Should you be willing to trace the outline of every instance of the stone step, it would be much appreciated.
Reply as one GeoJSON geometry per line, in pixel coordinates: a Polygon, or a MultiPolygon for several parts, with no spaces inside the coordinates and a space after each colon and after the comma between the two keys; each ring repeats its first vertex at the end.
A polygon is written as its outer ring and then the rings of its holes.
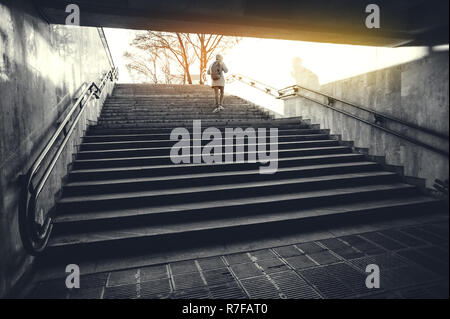
{"type": "MultiPolygon", "coordinates": [[[[330,188],[324,187],[327,181],[333,180],[331,176],[320,180],[322,185],[318,184],[314,189],[306,189],[318,180],[314,178],[294,180],[210,186],[206,187],[191,187],[182,189],[134,192],[73,197],[64,198],[58,204],[58,215],[54,220],[55,224],[73,223],[77,222],[82,223],[79,230],[86,229],[90,221],[96,229],[101,228],[100,223],[111,223],[109,227],[116,225],[123,226],[127,222],[141,224],[144,217],[152,218],[145,222],[153,225],[163,224],[170,220],[184,221],[199,218],[213,218],[218,215],[230,216],[245,214],[262,214],[268,210],[276,209],[280,211],[299,207],[303,208],[319,206],[324,203],[331,204],[345,203],[372,198],[386,199],[410,195],[418,195],[417,189],[413,186],[401,183],[381,184],[365,184],[348,187],[342,183],[334,185],[330,188]]],[[[76,232],[74,224],[64,232],[76,232]]],[[[334,181],[340,180],[335,176],[334,181]]]]}
{"type": "MultiPolygon", "coordinates": [[[[105,123],[97,125],[94,130],[97,132],[104,132],[110,130],[118,130],[113,133],[120,132],[121,128],[124,132],[142,132],[148,129],[160,129],[188,128],[193,125],[193,121],[181,121],[177,122],[173,121],[163,121],[159,122],[129,123],[105,123]]],[[[209,127],[212,127],[220,129],[225,128],[241,128],[245,130],[247,128],[267,128],[265,129],[274,128],[280,129],[281,125],[275,122],[273,122],[269,121],[231,121],[227,122],[223,121],[201,121],[202,128],[203,130],[209,127]]],[[[282,124],[282,129],[295,129],[302,128],[315,130],[319,128],[319,126],[311,125],[294,124],[282,124]]]]}
{"type": "MultiPolygon", "coordinates": [[[[120,149],[146,147],[165,147],[173,145],[174,141],[170,139],[170,135],[168,134],[157,135],[149,134],[143,134],[139,135],[110,135],[88,136],[84,137],[83,142],[80,146],[81,151],[97,150],[120,149]]],[[[279,135],[277,140],[281,143],[290,142],[302,142],[300,141],[308,142],[308,141],[312,142],[320,140],[330,140],[328,134],[316,134],[294,135],[279,135]]],[[[223,135],[222,140],[222,144],[233,139],[227,138],[223,135]]],[[[201,140],[203,145],[209,141],[201,140]]],[[[191,141],[198,141],[198,139],[191,139],[191,141]]]]}
{"type": "MultiPolygon", "coordinates": [[[[158,176],[154,177],[149,174],[148,178],[144,174],[131,178],[122,176],[114,176],[110,179],[103,179],[80,181],[73,181],[66,184],[63,189],[63,196],[69,196],[124,192],[138,190],[161,189],[172,189],[185,187],[187,185],[200,185],[204,186],[211,185],[237,183],[241,183],[253,181],[269,181],[273,179],[273,176],[268,174],[260,174],[260,169],[247,169],[249,170],[200,173],[158,176]]],[[[371,162],[357,162],[353,163],[331,164],[307,166],[279,168],[276,174],[277,179],[281,180],[285,179],[307,177],[318,177],[328,175],[363,173],[372,172],[381,168],[378,164],[371,162]]],[[[382,176],[394,179],[400,178],[393,173],[380,171],[382,176]]]]}
{"type": "Polygon", "coordinates": [[[260,214],[210,219],[200,219],[196,221],[179,223],[173,222],[164,226],[147,224],[131,227],[124,227],[119,229],[99,230],[87,230],[83,232],[70,234],[59,234],[52,237],[48,248],[39,261],[40,266],[51,265],[56,261],[63,265],[76,261],[81,262],[87,260],[107,260],[113,257],[121,256],[124,260],[128,258],[136,258],[149,253],[164,252],[195,247],[206,247],[219,243],[223,245],[233,242],[245,242],[251,239],[261,239],[305,232],[320,231],[326,225],[342,226],[356,224],[369,221],[374,222],[387,219],[419,216],[425,209],[437,209],[443,206],[440,202],[425,196],[404,197],[385,199],[374,199],[358,202],[329,205],[325,203],[319,207],[309,208],[293,208],[287,211],[269,210],[264,214],[260,214]]]}
{"type": "MultiPolygon", "coordinates": [[[[216,115],[211,112],[211,114],[166,114],[163,115],[159,114],[152,114],[139,116],[134,114],[121,116],[106,116],[102,117],[102,119],[97,122],[101,124],[106,122],[111,123],[137,123],[148,122],[152,123],[162,119],[164,119],[163,123],[164,122],[178,122],[181,118],[184,121],[202,120],[203,121],[212,121],[219,122],[224,121],[229,122],[239,120],[243,117],[241,115],[225,114],[216,115]]],[[[250,121],[261,121],[273,119],[267,115],[254,114],[252,115],[245,115],[245,118],[250,121]]]]}
{"type": "MultiPolygon", "coordinates": [[[[102,109],[102,115],[113,112],[125,113],[130,112],[151,112],[155,113],[164,112],[179,113],[183,112],[192,113],[211,113],[215,108],[215,103],[206,103],[195,105],[182,105],[160,104],[148,103],[150,104],[134,105],[128,105],[106,106],[102,109]]],[[[224,105],[224,109],[220,113],[233,112],[238,112],[242,113],[246,112],[253,113],[258,113],[262,114],[266,112],[265,110],[261,109],[251,106],[237,104],[235,105],[224,105]]]]}
{"type": "MultiPolygon", "coordinates": [[[[90,127],[83,138],[55,209],[54,226],[48,248],[38,260],[39,264],[74,263],[127,256],[139,257],[142,253],[203,246],[218,242],[224,245],[231,241],[247,240],[321,230],[327,225],[349,225],[363,221],[381,220],[385,222],[398,216],[410,216],[441,207],[443,202],[423,195],[417,187],[403,183],[399,174],[383,170],[380,164],[368,161],[365,155],[353,152],[351,147],[331,137],[329,131],[300,117],[276,119],[263,109],[237,97],[226,95],[225,110],[220,113],[212,113],[214,106],[213,90],[208,86],[119,84],[106,101],[97,124],[90,127]],[[266,146],[273,146],[268,129],[278,129],[278,157],[266,163],[242,161],[234,162],[202,163],[199,155],[189,156],[190,163],[173,164],[169,155],[175,142],[170,137],[175,128],[185,128],[193,140],[189,142],[189,153],[193,153],[192,142],[204,146],[211,141],[192,134],[194,120],[200,120],[202,132],[209,127],[219,128],[222,142],[231,140],[224,137],[227,128],[266,129],[266,146]],[[277,170],[271,174],[264,171],[269,165],[277,170]]],[[[259,155],[251,149],[257,143],[246,140],[236,152],[247,160],[250,146],[250,155],[259,155]]]]}
{"type": "MultiPolygon", "coordinates": [[[[162,127],[132,128],[104,128],[96,126],[94,127],[90,127],[87,132],[87,137],[103,136],[132,135],[146,136],[148,138],[170,138],[171,133],[175,127],[169,127],[165,127],[161,126],[162,127]]],[[[272,126],[268,125],[263,127],[261,126],[250,126],[242,127],[242,129],[253,128],[257,132],[258,128],[268,128],[265,133],[269,134],[270,132],[269,128],[277,128],[278,136],[295,134],[299,135],[322,134],[328,134],[330,130],[322,130],[318,128],[311,128],[311,125],[296,124],[292,125],[284,125],[281,127],[277,125],[272,126]]],[[[225,132],[225,128],[236,128],[226,125],[216,126],[224,135],[225,132]]],[[[186,128],[192,135],[192,126],[187,126],[186,128]]],[[[202,130],[208,127],[202,121],[202,130]]]]}
{"type": "MultiPolygon", "coordinates": [[[[238,162],[233,163],[213,164],[197,163],[175,165],[171,164],[161,165],[150,165],[119,167],[108,167],[84,169],[73,169],[69,175],[69,180],[73,181],[92,180],[116,178],[124,178],[140,176],[163,176],[171,174],[175,175],[182,174],[208,173],[213,172],[229,172],[250,169],[259,169],[262,165],[258,163],[238,162]]],[[[365,156],[361,154],[347,153],[341,154],[310,156],[282,158],[278,158],[278,168],[302,166],[310,166],[331,164],[350,163],[365,161],[365,156]]]]}
{"type": "MultiPolygon", "coordinates": [[[[276,127],[283,125],[301,128],[308,128],[309,126],[305,124],[302,125],[299,121],[291,120],[278,121],[271,119],[258,119],[260,118],[252,119],[231,119],[231,120],[218,118],[212,119],[202,120],[202,126],[205,127],[276,127]]],[[[140,127],[188,127],[193,125],[193,120],[201,120],[200,118],[188,120],[178,119],[171,119],[161,118],[163,119],[133,120],[123,120],[107,121],[100,119],[98,122],[98,128],[107,127],[127,128],[140,127]]]]}
{"type": "Polygon", "coordinates": [[[155,116],[178,115],[181,117],[185,115],[202,115],[229,116],[243,116],[241,117],[258,115],[261,116],[267,115],[258,110],[244,109],[232,109],[230,108],[222,110],[220,113],[213,113],[214,107],[208,107],[210,108],[199,109],[197,108],[193,109],[181,108],[173,109],[175,108],[155,109],[148,110],[140,109],[121,109],[115,110],[107,109],[109,110],[103,109],[101,116],[103,118],[107,118],[121,116],[127,117],[134,116],[155,116]]]}
{"type": "MultiPolygon", "coordinates": [[[[105,102],[105,108],[120,106],[128,106],[130,107],[139,106],[156,107],[164,105],[173,105],[188,106],[192,107],[207,104],[215,104],[215,99],[210,96],[203,98],[196,98],[188,97],[176,99],[170,98],[159,98],[137,99],[131,99],[109,100],[105,102]]],[[[246,108],[244,107],[258,108],[257,106],[251,103],[243,101],[239,99],[233,99],[227,98],[223,104],[225,107],[229,106],[239,107],[246,108]]]]}
{"type": "MultiPolygon", "coordinates": [[[[152,145],[152,142],[112,143],[97,143],[92,146],[92,143],[82,144],[77,155],[77,159],[106,158],[115,157],[138,156],[169,155],[172,148],[178,141],[167,141],[165,145],[159,146],[152,145]]],[[[338,141],[334,140],[293,141],[273,143],[269,141],[258,143],[256,139],[251,143],[247,143],[237,142],[233,144],[233,139],[220,139],[222,151],[225,152],[225,148],[228,143],[237,150],[237,148],[250,149],[258,149],[258,147],[278,147],[278,149],[285,149],[306,148],[332,146],[339,146],[338,141]]],[[[200,140],[196,139],[191,141],[191,147],[193,143],[204,146],[212,141],[200,140]]]]}
{"type": "MultiPolygon", "coordinates": [[[[180,223],[174,222],[161,225],[146,224],[109,229],[92,230],[88,228],[81,232],[68,234],[56,231],[49,243],[48,256],[63,258],[68,255],[77,260],[84,258],[97,258],[134,252],[138,253],[154,251],[159,247],[165,250],[170,249],[173,245],[190,247],[207,242],[211,243],[220,240],[226,242],[232,239],[261,238],[277,233],[282,234],[297,233],[302,231],[319,229],[325,225],[332,223],[336,225],[349,224],[370,220],[378,220],[386,218],[405,216],[414,216],[427,207],[438,207],[442,205],[438,201],[427,197],[419,196],[414,198],[402,197],[396,197],[384,199],[373,199],[362,202],[343,203],[328,205],[327,201],[318,207],[306,208],[293,207],[283,211],[268,209],[263,213],[240,216],[217,216],[211,219],[203,218],[193,221],[180,223]]],[[[220,212],[217,208],[213,212],[220,212]]]]}
{"type": "MultiPolygon", "coordinates": [[[[108,167],[118,167],[144,165],[150,165],[173,164],[172,160],[176,160],[176,157],[172,157],[166,153],[166,155],[145,156],[122,157],[102,159],[78,159],[73,162],[73,169],[82,169],[108,167]]],[[[296,149],[282,149],[278,150],[277,158],[309,156],[329,154],[337,154],[350,153],[351,149],[346,146],[333,146],[329,147],[300,148],[296,149]]],[[[237,152],[225,152],[221,154],[223,161],[225,161],[225,156],[234,154],[235,159],[242,155],[247,160],[251,154],[257,159],[259,155],[258,151],[242,152],[235,151],[237,152]]],[[[202,154],[196,155],[191,152],[190,159],[193,163],[197,158],[202,162],[202,154]]]]}

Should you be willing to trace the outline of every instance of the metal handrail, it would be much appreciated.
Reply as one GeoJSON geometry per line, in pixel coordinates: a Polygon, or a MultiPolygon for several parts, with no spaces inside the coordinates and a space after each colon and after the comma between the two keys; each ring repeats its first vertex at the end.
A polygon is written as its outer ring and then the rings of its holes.
{"type": "MultiPolygon", "coordinates": [[[[395,136],[403,139],[409,142],[420,146],[445,156],[449,157],[449,152],[420,141],[388,128],[382,126],[376,123],[385,120],[389,120],[429,134],[442,139],[449,140],[449,136],[445,134],[399,119],[387,115],[370,109],[321,92],[298,85],[293,85],[282,89],[276,90],[278,93],[277,100],[294,96],[299,96],[340,113],[353,118],[395,136]],[[333,106],[334,101],[338,101],[358,109],[371,113],[374,117],[375,123],[369,121],[351,113],[340,109],[333,106]],[[299,88],[327,98],[328,104],[321,102],[299,93],[299,88]]],[[[233,81],[237,80],[241,82],[256,88],[272,96],[276,96],[273,93],[273,87],[269,86],[245,76],[238,74],[233,74],[226,79],[229,81],[233,81]],[[257,83],[259,87],[255,87],[257,83]]]]}
{"type": "Polygon", "coordinates": [[[440,149],[428,144],[402,134],[395,131],[379,125],[368,121],[350,113],[339,109],[328,104],[323,103],[306,96],[298,93],[296,96],[299,96],[328,108],[345,115],[351,117],[364,123],[372,126],[378,129],[395,136],[403,139],[409,142],[425,148],[440,154],[448,157],[450,155],[447,151],[440,149]]]}
{"type": "Polygon", "coordinates": [[[59,124],[56,130],[25,175],[22,176],[23,180],[23,185],[19,213],[19,225],[21,238],[24,246],[29,254],[36,255],[44,250],[48,242],[52,229],[52,213],[47,215],[42,225],[36,222],[36,206],[38,198],[57,162],[79,121],[90,100],[93,96],[98,100],[103,89],[108,80],[113,81],[118,78],[118,68],[113,68],[105,74],[99,85],[93,82],[85,88],[72,106],[67,114],[59,124]],[[56,151],[36,185],[32,184],[42,166],[44,160],[55,146],[62,132],[64,134],[64,138],[56,151]],[[68,129],[67,127],[78,106],[80,109],[76,116],[68,129]]]}
{"type": "Polygon", "coordinates": [[[110,49],[108,41],[104,32],[104,28],[103,27],[99,27],[98,30],[98,32],[108,58],[111,68],[115,68],[116,67],[110,49]]]}
{"type": "Polygon", "coordinates": [[[230,82],[237,80],[257,89],[265,93],[275,97],[278,97],[277,93],[279,90],[270,86],[267,85],[259,81],[255,80],[252,79],[246,76],[239,74],[233,74],[228,77],[227,76],[227,81],[230,82]]]}
{"type": "Polygon", "coordinates": [[[330,103],[337,101],[372,114],[375,118],[376,121],[380,121],[384,119],[404,125],[414,129],[419,130],[428,134],[444,139],[449,139],[449,136],[440,132],[427,128],[419,126],[419,125],[402,120],[376,111],[360,105],[353,103],[319,91],[308,88],[298,85],[294,85],[278,90],[279,96],[278,98],[282,98],[298,94],[298,88],[320,95],[327,98],[330,103]]]}

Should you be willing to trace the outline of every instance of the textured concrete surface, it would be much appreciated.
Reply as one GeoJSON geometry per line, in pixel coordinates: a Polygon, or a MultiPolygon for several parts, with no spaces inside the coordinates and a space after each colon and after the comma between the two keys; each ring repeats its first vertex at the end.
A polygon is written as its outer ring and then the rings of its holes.
{"type": "Polygon", "coordinates": [[[300,2],[290,0],[264,1],[231,0],[224,6],[222,0],[196,1],[179,0],[175,1],[156,1],[138,0],[128,1],[80,0],[76,1],[46,0],[37,3],[53,23],[64,23],[66,16],[63,3],[78,3],[82,7],[83,15],[81,23],[88,26],[108,26],[118,28],[149,29],[153,30],[232,35],[251,37],[270,38],[338,43],[393,46],[407,43],[413,45],[440,43],[448,40],[448,3],[444,1],[419,0],[412,2],[408,0],[398,0],[394,2],[387,0],[378,0],[377,4],[382,12],[382,27],[375,30],[366,27],[365,20],[369,15],[366,11],[367,3],[359,1],[348,1],[329,0],[300,2]]]}
{"type": "Polygon", "coordinates": [[[321,238],[311,241],[302,241],[295,244],[194,259],[144,266],[138,268],[124,269],[81,276],[80,288],[71,290],[65,288],[65,278],[41,281],[36,283],[28,298],[80,298],[84,299],[99,298],[149,298],[153,299],[168,298],[205,298],[216,299],[239,298],[286,298],[290,299],[311,298],[339,299],[346,298],[448,298],[448,219],[443,218],[432,222],[360,233],[361,228],[344,233],[337,237],[321,238]],[[366,289],[365,281],[367,276],[365,269],[368,264],[377,264],[380,268],[380,289],[366,289]]]}
{"type": "MultiPolygon", "coordinates": [[[[0,186],[0,297],[6,294],[29,267],[32,259],[25,254],[20,240],[18,228],[19,175],[25,173],[56,127],[56,121],[62,117],[77,89],[85,82],[98,81],[100,76],[111,68],[106,53],[96,28],[83,28],[49,25],[40,17],[31,1],[1,1],[0,7],[0,186]]],[[[102,100],[91,102],[91,106],[84,115],[61,157],[41,196],[39,211],[47,212],[53,205],[56,192],[60,189],[62,177],[66,174],[67,166],[72,160],[72,155],[88,121],[96,119],[102,100]]]]}
{"type": "MultiPolygon", "coordinates": [[[[448,135],[449,131],[449,88],[448,84],[449,70],[448,52],[435,52],[424,58],[411,62],[367,73],[321,86],[320,90],[333,96],[374,110],[387,115],[448,135]]],[[[386,164],[404,166],[404,175],[425,179],[428,187],[432,186],[436,178],[443,180],[448,179],[448,157],[436,153],[379,130],[359,121],[299,97],[286,100],[285,107],[285,116],[301,116],[330,129],[332,134],[340,134],[343,140],[354,141],[356,147],[367,148],[370,155],[386,157],[386,164]]],[[[448,140],[438,138],[395,124],[385,123],[386,127],[403,133],[411,137],[448,151],[448,140]]],[[[335,102],[336,107],[373,122],[373,117],[367,113],[341,103],[335,102]]],[[[306,93],[307,96],[326,103],[325,99],[312,93],[306,93]]]]}

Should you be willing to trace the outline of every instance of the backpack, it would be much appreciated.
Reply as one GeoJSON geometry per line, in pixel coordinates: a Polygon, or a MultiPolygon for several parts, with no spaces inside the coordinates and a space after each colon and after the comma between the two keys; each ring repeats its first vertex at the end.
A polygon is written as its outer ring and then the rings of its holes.
{"type": "Polygon", "coordinates": [[[211,76],[212,80],[219,80],[221,77],[221,72],[222,70],[221,65],[219,61],[216,61],[212,64],[211,69],[211,76]]]}

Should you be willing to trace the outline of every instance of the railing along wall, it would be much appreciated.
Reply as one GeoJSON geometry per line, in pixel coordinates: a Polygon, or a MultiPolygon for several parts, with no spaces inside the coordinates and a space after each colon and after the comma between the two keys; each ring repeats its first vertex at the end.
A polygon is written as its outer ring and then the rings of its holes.
{"type": "Polygon", "coordinates": [[[47,214],[43,223],[37,222],[37,205],[39,197],[54,168],[73,132],[77,126],[82,115],[89,105],[90,100],[94,97],[100,99],[105,87],[109,81],[113,82],[118,79],[118,68],[113,68],[106,73],[98,84],[94,82],[87,85],[83,84],[80,88],[81,93],[78,97],[65,116],[59,123],[57,128],[29,169],[26,174],[22,175],[23,184],[19,210],[19,223],[20,235],[24,246],[27,252],[33,255],[36,255],[44,250],[48,242],[52,229],[52,213],[47,214]],[[62,137],[62,142],[58,142],[62,137]]]}
{"type": "Polygon", "coordinates": [[[440,132],[384,114],[363,106],[353,103],[344,100],[322,92],[298,85],[294,85],[281,89],[277,90],[272,87],[240,74],[232,74],[227,79],[228,82],[238,81],[248,85],[268,94],[278,99],[283,99],[293,97],[301,97],[320,105],[364,123],[389,134],[393,135],[410,143],[424,148],[447,157],[449,156],[449,151],[438,148],[432,145],[406,135],[399,131],[383,126],[388,122],[392,122],[408,128],[414,130],[422,132],[444,141],[449,141],[449,136],[440,132]],[[363,118],[349,111],[343,110],[335,105],[336,102],[340,102],[357,110],[364,111],[372,116],[372,121],[363,118]],[[306,91],[322,97],[326,98],[326,103],[323,102],[306,95],[306,91]]]}
{"type": "Polygon", "coordinates": [[[274,88],[263,83],[240,74],[233,74],[229,76],[226,79],[228,83],[230,83],[236,81],[238,81],[248,85],[265,93],[274,97],[279,97],[278,91],[280,91],[278,89],[274,88]]]}
{"type": "Polygon", "coordinates": [[[105,49],[106,54],[110,64],[111,68],[114,69],[116,68],[113,57],[112,56],[108,42],[105,35],[104,30],[102,27],[98,27],[100,28],[97,28],[99,35],[101,41],[105,49]]]}

